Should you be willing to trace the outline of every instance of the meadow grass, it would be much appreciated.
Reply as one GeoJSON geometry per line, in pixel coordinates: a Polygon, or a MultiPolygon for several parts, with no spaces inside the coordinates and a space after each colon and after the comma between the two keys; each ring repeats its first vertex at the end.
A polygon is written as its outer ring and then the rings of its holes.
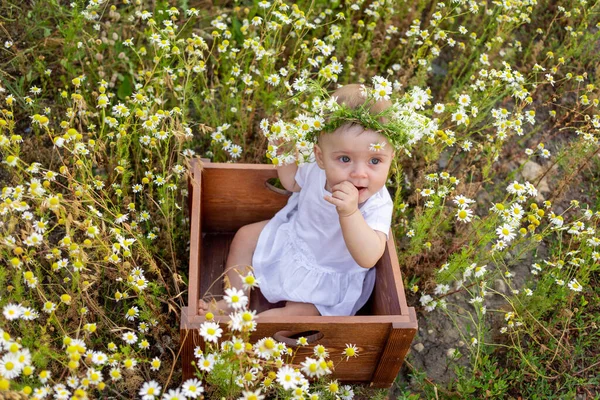
{"type": "MultiPolygon", "coordinates": [[[[8,0],[0,4],[0,54],[0,140],[2,193],[0,199],[0,308],[0,390],[37,398],[197,398],[201,390],[209,398],[345,398],[382,395],[325,380],[338,360],[356,354],[327,354],[323,349],[298,371],[287,369],[295,353],[277,343],[248,344],[255,317],[232,329],[226,342],[198,352],[198,380],[181,382],[177,321],[186,296],[189,219],[185,211],[189,158],[202,155],[218,162],[270,162],[273,144],[262,128],[305,115],[318,115],[314,93],[302,89],[311,79],[331,90],[344,83],[369,83],[375,75],[386,79],[397,97],[422,89],[420,112],[438,126],[396,159],[388,184],[395,201],[393,227],[409,298],[423,315],[440,308],[460,331],[465,345],[447,358],[457,378],[444,383],[427,378],[427,371],[412,370],[413,385],[398,384],[394,393],[401,398],[569,398],[598,395],[600,364],[598,346],[599,197],[598,192],[600,123],[598,85],[599,2],[590,1],[520,1],[374,2],[281,1],[203,3],[128,1],[20,2],[8,0]],[[497,291],[497,280],[503,281],[507,291],[497,291]],[[462,305],[455,296],[466,295],[468,302],[462,305]],[[321,378],[310,385],[305,377],[321,378]]],[[[203,336],[209,339],[228,334],[207,323],[203,336]]],[[[304,137],[285,137],[298,147],[304,137]]]]}

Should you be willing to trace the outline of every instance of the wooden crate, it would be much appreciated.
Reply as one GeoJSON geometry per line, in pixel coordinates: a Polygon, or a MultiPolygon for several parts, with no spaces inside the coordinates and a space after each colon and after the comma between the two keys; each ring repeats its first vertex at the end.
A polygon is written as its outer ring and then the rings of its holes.
{"type": "MultiPolygon", "coordinates": [[[[197,314],[199,297],[207,295],[223,295],[222,282],[219,278],[223,273],[229,245],[236,231],[244,225],[270,218],[286,204],[289,193],[272,188],[266,181],[277,176],[276,169],[270,165],[248,164],[224,164],[195,160],[192,164],[192,173],[189,183],[189,206],[191,223],[190,263],[189,278],[188,307],[183,308],[180,326],[184,380],[191,377],[194,371],[191,363],[195,346],[200,345],[202,340],[197,331],[206,318],[197,314]]],[[[256,341],[264,337],[273,337],[281,341],[298,336],[310,336],[314,342],[310,345],[299,349],[294,364],[298,364],[312,354],[314,345],[321,344],[329,350],[332,359],[337,361],[347,344],[355,344],[359,350],[359,357],[339,363],[334,372],[334,378],[344,382],[368,383],[377,387],[390,387],[397,375],[417,329],[417,321],[414,309],[407,305],[393,237],[391,234],[384,254],[376,266],[376,283],[370,299],[357,315],[348,317],[313,316],[259,317],[257,329],[252,335],[251,340],[256,341]]],[[[260,310],[270,306],[259,292],[252,290],[250,308],[260,310]]]]}

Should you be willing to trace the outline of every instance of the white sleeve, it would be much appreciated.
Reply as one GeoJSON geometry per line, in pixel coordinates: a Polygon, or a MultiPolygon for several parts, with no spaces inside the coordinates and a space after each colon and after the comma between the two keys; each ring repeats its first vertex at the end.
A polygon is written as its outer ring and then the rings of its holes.
{"type": "Polygon", "coordinates": [[[389,233],[391,225],[391,221],[393,212],[393,202],[389,196],[379,196],[371,200],[361,212],[367,223],[372,229],[383,232],[389,240],[389,233]]]}
{"type": "Polygon", "coordinates": [[[302,188],[305,185],[307,177],[310,173],[316,164],[317,163],[304,163],[300,165],[299,165],[295,176],[295,180],[298,185],[302,188]]]}

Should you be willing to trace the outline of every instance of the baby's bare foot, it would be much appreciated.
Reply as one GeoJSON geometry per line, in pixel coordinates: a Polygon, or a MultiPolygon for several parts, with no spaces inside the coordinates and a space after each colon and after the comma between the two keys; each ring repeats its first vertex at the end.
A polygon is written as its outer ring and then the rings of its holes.
{"type": "Polygon", "coordinates": [[[229,310],[227,303],[223,300],[217,301],[213,300],[209,302],[206,302],[200,298],[198,306],[198,315],[206,315],[209,311],[216,315],[226,315],[229,310]]]}

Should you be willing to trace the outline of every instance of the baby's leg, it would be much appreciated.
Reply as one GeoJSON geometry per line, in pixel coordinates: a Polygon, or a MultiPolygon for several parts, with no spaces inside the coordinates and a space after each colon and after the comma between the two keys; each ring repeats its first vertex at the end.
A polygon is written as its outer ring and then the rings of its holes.
{"type": "Polygon", "coordinates": [[[321,316],[318,310],[313,304],[307,303],[303,303],[288,301],[284,307],[271,309],[265,311],[259,314],[259,316],[321,316]]]}
{"type": "MultiPolygon", "coordinates": [[[[225,267],[226,274],[231,286],[238,289],[242,289],[242,281],[240,274],[247,274],[247,266],[252,265],[252,258],[261,232],[269,220],[263,221],[243,226],[236,233],[230,247],[225,267]]],[[[199,302],[199,314],[203,315],[208,311],[209,305],[201,299],[199,302]]],[[[227,303],[223,300],[217,301],[217,310],[228,311],[227,303]]],[[[245,291],[245,295],[249,295],[249,291],[245,291]]]]}

